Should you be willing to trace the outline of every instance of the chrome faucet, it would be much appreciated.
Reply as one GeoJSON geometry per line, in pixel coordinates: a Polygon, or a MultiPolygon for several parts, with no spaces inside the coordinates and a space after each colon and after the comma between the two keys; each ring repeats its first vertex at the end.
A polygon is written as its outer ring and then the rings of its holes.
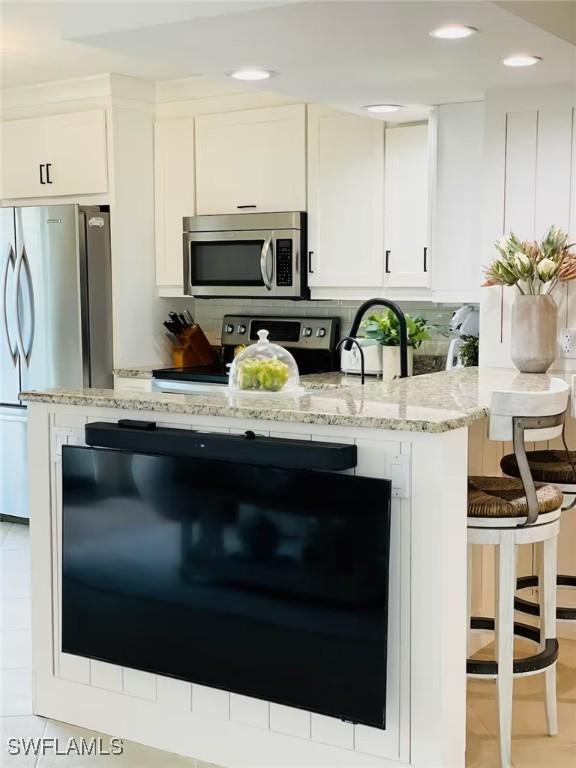
{"type": "Polygon", "coordinates": [[[350,343],[350,349],[353,343],[356,345],[359,351],[360,356],[361,372],[361,384],[364,385],[365,383],[365,364],[364,353],[361,345],[357,339],[352,336],[348,336],[341,339],[336,346],[335,351],[337,352],[344,343],[350,343]]]}
{"type": "Polygon", "coordinates": [[[400,378],[408,377],[408,337],[406,319],[404,313],[400,307],[395,303],[386,299],[379,298],[375,298],[367,301],[360,305],[355,315],[350,332],[349,336],[342,340],[345,342],[344,347],[348,352],[352,347],[352,343],[357,334],[364,315],[372,307],[380,305],[387,307],[393,312],[398,320],[399,327],[400,343],[400,378]]]}

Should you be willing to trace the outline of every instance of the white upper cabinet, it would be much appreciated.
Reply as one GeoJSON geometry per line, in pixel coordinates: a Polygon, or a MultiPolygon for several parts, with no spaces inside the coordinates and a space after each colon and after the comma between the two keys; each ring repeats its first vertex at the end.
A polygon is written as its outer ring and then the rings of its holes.
{"type": "Polygon", "coordinates": [[[393,127],[387,128],[385,143],[384,221],[385,233],[385,283],[386,287],[413,288],[430,286],[429,222],[429,133],[427,124],[393,127]]]}
{"type": "MultiPolygon", "coordinates": [[[[512,231],[522,240],[540,239],[552,224],[569,230],[573,241],[576,233],[576,210],[574,201],[576,188],[576,100],[573,84],[560,84],[488,91],[485,102],[483,173],[484,178],[483,217],[480,260],[487,265],[496,255],[494,244],[503,234],[512,231]]],[[[480,363],[484,366],[511,367],[511,313],[516,291],[495,286],[481,289],[480,363]]],[[[576,326],[576,285],[569,283],[552,294],[558,306],[559,322],[568,327],[576,326]]],[[[558,357],[553,367],[571,369],[574,361],[562,358],[558,347],[558,357]]]]}
{"type": "Polygon", "coordinates": [[[479,301],[482,276],[482,217],[484,130],[484,102],[473,102],[444,105],[437,107],[437,142],[432,235],[434,247],[434,258],[432,264],[432,288],[436,300],[447,301],[479,301]]]}
{"type": "Polygon", "coordinates": [[[384,125],[381,121],[310,105],[308,124],[308,169],[309,229],[309,283],[312,288],[381,288],[383,274],[383,194],[384,172],[384,125]]]}
{"type": "Polygon", "coordinates": [[[206,214],[306,210],[306,109],[304,105],[286,106],[247,110],[196,117],[196,146],[197,214],[206,214]]]}
{"type": "Polygon", "coordinates": [[[159,122],[155,123],[154,142],[155,215],[156,281],[160,295],[173,296],[183,296],[183,217],[195,215],[195,177],[194,118],[184,118],[159,122]]]}
{"type": "Polygon", "coordinates": [[[4,198],[30,198],[102,193],[107,192],[108,184],[105,111],[100,109],[7,121],[2,122],[2,174],[0,195],[4,198]]]}
{"type": "Polygon", "coordinates": [[[47,194],[46,185],[41,184],[40,170],[44,171],[44,138],[40,129],[41,118],[6,121],[0,123],[2,155],[1,161],[2,167],[0,190],[0,196],[4,198],[41,196],[47,194]]]}

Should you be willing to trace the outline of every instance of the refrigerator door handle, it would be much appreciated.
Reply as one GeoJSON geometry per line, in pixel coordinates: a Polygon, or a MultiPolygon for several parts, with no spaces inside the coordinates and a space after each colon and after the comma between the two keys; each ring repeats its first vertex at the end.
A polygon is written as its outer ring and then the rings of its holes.
{"type": "Polygon", "coordinates": [[[35,306],[33,288],[32,276],[25,246],[23,246],[16,267],[15,299],[17,322],[18,341],[21,355],[25,360],[29,368],[33,345],[35,330],[35,306]],[[30,336],[27,349],[25,349],[20,321],[21,314],[20,309],[20,298],[21,294],[20,285],[22,266],[23,264],[29,290],[30,328],[30,336]]]}
{"type": "Polygon", "coordinates": [[[15,253],[11,244],[8,251],[3,272],[3,319],[5,335],[8,346],[14,368],[17,364],[19,354],[17,342],[13,344],[10,335],[8,316],[7,300],[8,277],[10,266],[14,271],[16,262],[15,253]]]}

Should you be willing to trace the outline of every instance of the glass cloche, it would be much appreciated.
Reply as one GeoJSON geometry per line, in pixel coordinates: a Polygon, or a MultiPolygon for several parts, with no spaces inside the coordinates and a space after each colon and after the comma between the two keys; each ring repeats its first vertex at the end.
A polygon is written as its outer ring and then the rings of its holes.
{"type": "Polygon", "coordinates": [[[269,341],[268,337],[269,332],[265,329],[258,331],[259,340],[241,351],[235,358],[230,368],[229,381],[229,387],[235,391],[264,393],[293,392],[299,388],[299,373],[297,364],[292,354],[282,347],[269,341]]]}

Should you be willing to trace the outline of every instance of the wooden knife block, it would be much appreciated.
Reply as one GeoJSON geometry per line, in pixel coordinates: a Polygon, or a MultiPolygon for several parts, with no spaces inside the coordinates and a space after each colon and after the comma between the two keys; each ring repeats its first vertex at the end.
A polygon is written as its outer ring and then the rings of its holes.
{"type": "Polygon", "coordinates": [[[174,346],[172,349],[172,361],[174,367],[185,367],[208,366],[214,363],[216,358],[214,351],[204,333],[198,324],[189,327],[178,336],[182,346],[174,346]]]}

